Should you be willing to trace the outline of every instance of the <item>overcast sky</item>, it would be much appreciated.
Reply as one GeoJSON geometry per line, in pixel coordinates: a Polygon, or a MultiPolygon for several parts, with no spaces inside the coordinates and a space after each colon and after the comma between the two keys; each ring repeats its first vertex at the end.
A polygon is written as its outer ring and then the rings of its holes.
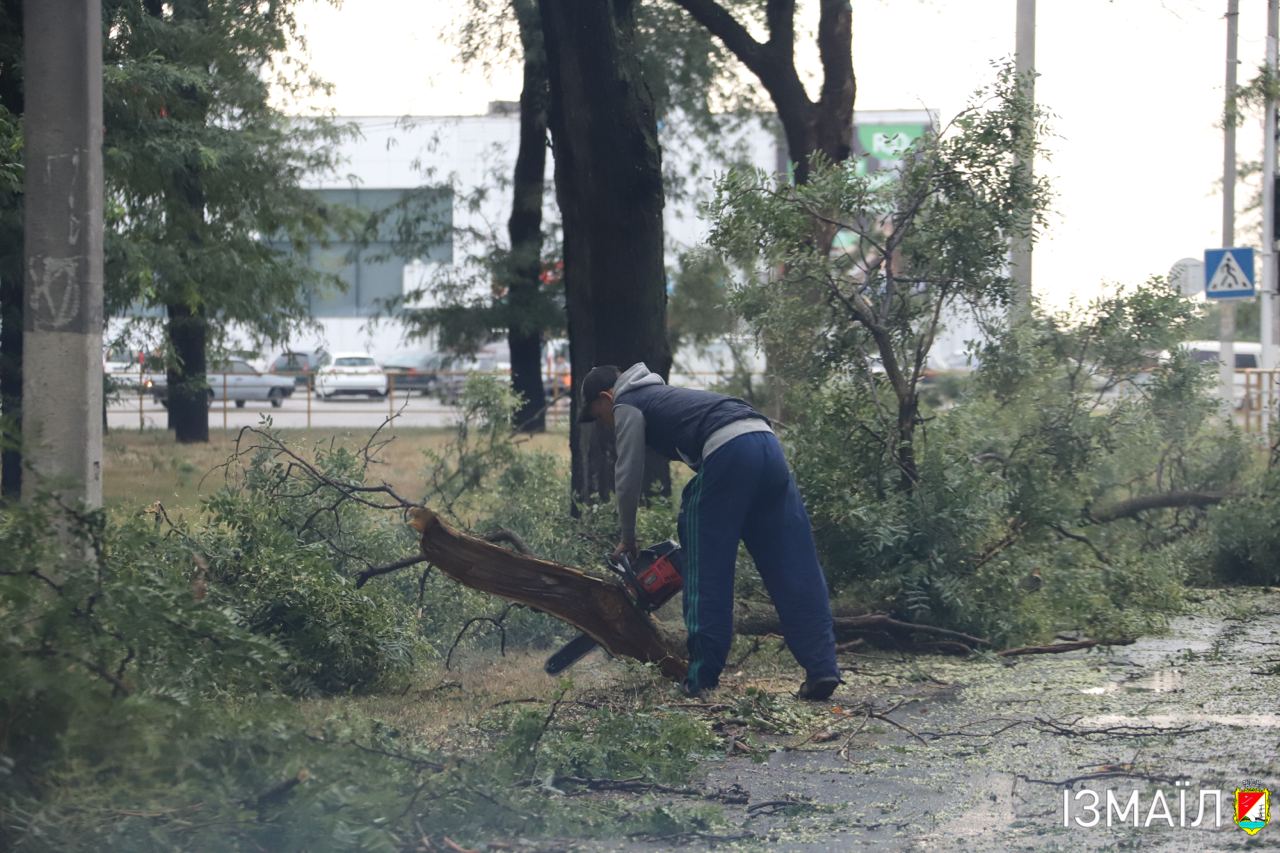
{"type": "MultiPolygon", "coordinates": [[[[1167,272],[1175,260],[1221,245],[1222,132],[1218,126],[1224,89],[1227,0],[1040,0],[1037,13],[1037,99],[1055,115],[1048,160],[1037,167],[1051,178],[1056,196],[1050,225],[1035,251],[1034,276],[1037,293],[1054,304],[1167,272]]],[[[313,0],[300,11],[313,70],[337,87],[328,104],[341,115],[456,115],[484,113],[489,100],[519,98],[519,69],[500,70],[491,76],[458,65],[450,33],[466,0],[345,0],[340,9],[313,0]]],[[[853,0],[857,110],[934,108],[945,122],[963,108],[970,93],[992,79],[991,61],[1013,56],[1016,0],[853,0]]],[[[1247,81],[1264,61],[1266,0],[1241,0],[1240,80],[1247,81]]],[[[1238,135],[1241,161],[1261,159],[1261,118],[1251,116],[1238,135]]],[[[1257,217],[1239,220],[1236,244],[1257,245],[1257,217]]],[[[796,45],[803,60],[816,67],[816,50],[807,40],[796,45]]]]}

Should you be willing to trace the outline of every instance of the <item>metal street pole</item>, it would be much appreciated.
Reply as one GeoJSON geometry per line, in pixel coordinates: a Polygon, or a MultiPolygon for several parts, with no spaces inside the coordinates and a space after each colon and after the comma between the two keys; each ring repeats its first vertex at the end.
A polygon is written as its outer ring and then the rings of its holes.
{"type": "MultiPolygon", "coordinates": [[[[1028,100],[1034,105],[1035,49],[1035,24],[1036,0],[1017,0],[1015,69],[1019,82],[1028,100]]],[[[1013,285],[1013,298],[1015,316],[1020,319],[1029,315],[1032,302],[1032,243],[1031,234],[1015,235],[1012,241],[1010,263],[1013,285]]],[[[1023,164],[1021,155],[1015,151],[1018,165],[1025,165],[1029,177],[1033,174],[1034,164],[1031,157],[1023,164]]],[[[1027,221],[1028,233],[1031,223],[1027,221]]]]}
{"type": "MultiPolygon", "coordinates": [[[[1232,104],[1237,84],[1238,0],[1228,0],[1227,23],[1227,57],[1225,95],[1227,108],[1224,114],[1223,224],[1222,246],[1231,247],[1234,243],[1234,218],[1236,171],[1236,141],[1235,110],[1232,104]]],[[[1220,397],[1229,413],[1234,405],[1234,362],[1235,306],[1233,300],[1218,300],[1220,315],[1220,397]]]]}
{"type": "Polygon", "coordinates": [[[32,476],[22,477],[23,500],[31,500],[38,491],[52,489],[66,502],[101,505],[103,359],[102,344],[103,308],[102,21],[100,0],[24,0],[25,115],[24,245],[23,432],[25,461],[32,476]]]}

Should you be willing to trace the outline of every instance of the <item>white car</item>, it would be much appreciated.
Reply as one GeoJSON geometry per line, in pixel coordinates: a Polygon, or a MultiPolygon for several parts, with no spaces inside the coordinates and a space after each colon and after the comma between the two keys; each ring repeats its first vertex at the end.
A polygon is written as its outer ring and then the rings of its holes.
{"type": "Polygon", "coordinates": [[[327,400],[338,394],[366,395],[372,398],[385,397],[388,391],[388,376],[370,355],[357,352],[338,352],[333,354],[330,363],[315,372],[315,390],[321,397],[327,400]]]}
{"type": "MultiPolygon", "coordinates": [[[[291,378],[261,373],[243,359],[231,358],[211,365],[206,375],[208,386],[207,396],[210,404],[217,400],[233,400],[237,408],[243,408],[248,400],[266,400],[275,408],[280,408],[285,398],[293,394],[294,386],[291,378]]],[[[167,383],[165,373],[147,374],[143,384],[146,390],[154,396],[156,401],[167,407],[167,383]]]]}
{"type": "MultiPolygon", "coordinates": [[[[1244,406],[1246,394],[1246,377],[1242,370],[1260,368],[1261,344],[1257,342],[1235,341],[1233,346],[1234,358],[1233,385],[1234,408],[1239,409],[1244,406]]],[[[1187,350],[1197,363],[1221,365],[1220,351],[1221,343],[1215,340],[1200,340],[1181,343],[1180,348],[1187,350]]],[[[1255,407],[1259,404],[1256,392],[1260,386],[1255,385],[1252,403],[1255,407]]]]}
{"type": "Polygon", "coordinates": [[[104,372],[116,388],[132,387],[136,388],[142,380],[142,366],[143,360],[140,353],[134,353],[122,348],[114,348],[104,352],[103,363],[104,372]]]}

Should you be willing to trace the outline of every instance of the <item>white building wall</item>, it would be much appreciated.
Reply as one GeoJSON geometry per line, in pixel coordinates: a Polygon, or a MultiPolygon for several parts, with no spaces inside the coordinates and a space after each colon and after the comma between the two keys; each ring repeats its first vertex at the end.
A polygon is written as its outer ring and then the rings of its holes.
{"type": "MultiPolygon", "coordinates": [[[[456,188],[453,204],[453,223],[456,233],[476,232],[493,235],[504,245],[511,201],[510,182],[518,147],[519,119],[517,114],[452,117],[345,117],[359,128],[359,136],[343,144],[344,173],[315,180],[309,185],[316,189],[407,189],[427,185],[450,184],[456,188]],[[482,187],[489,191],[473,210],[469,196],[482,187]]],[[[728,162],[712,160],[705,145],[688,134],[680,134],[678,144],[666,147],[667,168],[687,177],[684,193],[664,206],[664,225],[670,265],[681,250],[694,247],[705,239],[708,227],[698,214],[698,206],[711,196],[714,178],[728,169],[728,162]]],[[[291,346],[299,349],[364,350],[379,358],[408,347],[430,347],[430,341],[411,343],[405,340],[403,326],[386,320],[373,327],[362,317],[321,317],[321,333],[302,333],[291,346]]],[[[771,170],[777,166],[777,137],[759,122],[751,122],[726,144],[755,167],[771,170]]],[[[404,268],[405,293],[417,290],[439,270],[435,263],[410,262],[404,268]]],[[[548,150],[544,220],[558,219],[554,195],[554,162],[548,150]]],[[[454,242],[455,265],[469,252],[482,251],[483,245],[454,242]]]]}
{"type": "MultiPolygon", "coordinates": [[[[313,179],[310,189],[380,189],[401,190],[449,184],[455,188],[452,213],[455,234],[482,233],[505,245],[511,199],[510,182],[518,146],[519,116],[512,113],[477,116],[445,117],[366,116],[339,118],[356,126],[359,134],[343,143],[340,173],[313,179]],[[472,196],[479,190],[488,190],[473,208],[472,196]]],[[[776,173],[784,162],[780,139],[770,123],[749,119],[717,140],[717,151],[712,153],[705,141],[675,123],[663,127],[664,171],[680,177],[678,191],[669,196],[663,212],[668,266],[673,267],[680,252],[704,243],[709,227],[698,208],[713,196],[714,182],[734,162],[776,173]]],[[[367,317],[318,317],[319,331],[298,332],[288,349],[364,350],[381,359],[406,348],[432,348],[432,341],[406,341],[404,326],[388,319],[372,325],[367,317]]],[[[939,343],[934,361],[947,368],[963,362],[963,343],[977,334],[973,324],[956,317],[939,343]]],[[[404,294],[419,290],[441,271],[436,262],[409,261],[403,269],[404,294]]],[[[554,163],[548,149],[544,222],[558,221],[554,192],[554,163]]],[[[486,240],[469,243],[456,238],[452,250],[454,265],[484,251],[486,240]]],[[[865,116],[869,123],[918,120],[917,113],[879,113],[865,116]]]]}

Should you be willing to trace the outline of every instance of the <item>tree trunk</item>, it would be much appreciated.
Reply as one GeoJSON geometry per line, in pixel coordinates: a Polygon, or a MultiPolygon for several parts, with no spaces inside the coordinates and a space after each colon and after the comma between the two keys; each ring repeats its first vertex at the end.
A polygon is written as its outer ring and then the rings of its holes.
{"type": "Polygon", "coordinates": [[[678,632],[670,631],[633,605],[619,581],[589,575],[570,567],[519,554],[452,529],[428,508],[410,510],[410,522],[421,534],[421,553],[441,572],[465,586],[528,605],[570,623],[592,637],[610,653],[657,664],[666,677],[679,681],[688,673],[683,651],[683,640],[678,632]]]}
{"type": "MultiPolygon", "coordinates": [[[[207,320],[202,309],[184,302],[166,305],[169,324],[168,337],[173,349],[167,368],[168,408],[169,425],[179,443],[207,443],[210,393],[207,382],[207,320]]],[[[175,229],[196,247],[201,243],[205,211],[205,199],[197,153],[190,152],[184,167],[177,171],[169,204],[175,229]]],[[[173,4],[173,20],[204,26],[209,16],[208,0],[185,0],[173,4]]],[[[194,107],[194,114],[201,121],[207,121],[208,97],[193,86],[183,88],[182,97],[194,107]]],[[[189,272],[197,282],[202,270],[194,269],[189,272]]],[[[169,282],[170,289],[181,291],[174,282],[169,282]]],[[[155,15],[163,8],[155,4],[155,15]]],[[[191,289],[198,292],[198,284],[191,289]]]]}
{"type": "Polygon", "coordinates": [[[820,18],[817,39],[824,77],[820,95],[812,117],[812,135],[808,157],[819,151],[833,163],[843,162],[852,154],[853,116],[856,93],[856,81],[852,59],[852,10],[850,0],[821,0],[820,18]]]}
{"type": "Polygon", "coordinates": [[[513,179],[513,206],[508,225],[511,252],[506,265],[509,319],[508,333],[513,389],[523,401],[514,418],[515,429],[531,433],[545,431],[546,396],[542,380],[542,327],[539,308],[544,184],[548,102],[547,64],[536,0],[516,0],[515,7],[523,52],[523,87],[520,100],[520,141],[513,179]]]}
{"type": "Polygon", "coordinates": [[[167,307],[168,321],[168,336],[172,351],[167,370],[167,390],[169,427],[174,430],[176,440],[181,443],[207,442],[209,438],[209,389],[206,379],[206,358],[207,322],[204,316],[185,305],[171,305],[167,307]]]}
{"type": "MultiPolygon", "coordinates": [[[[652,96],[642,77],[636,50],[633,0],[540,0],[551,91],[549,122],[552,134],[557,196],[563,220],[565,280],[574,390],[591,367],[611,363],[623,368],[642,361],[664,378],[669,374],[671,355],[666,335],[666,298],[662,213],[663,195],[660,151],[652,96]]],[[[591,452],[593,428],[576,424],[579,403],[576,392],[572,404],[571,445],[574,493],[578,498],[605,497],[612,491],[611,457],[605,446],[591,452]]],[[[647,480],[667,481],[668,465],[652,458],[647,480]]]]}
{"type": "MultiPolygon", "coordinates": [[[[0,498],[17,500],[20,496],[21,476],[22,358],[24,323],[22,258],[24,249],[21,191],[17,189],[10,193],[0,193],[0,284],[0,498]]],[[[2,0],[1,14],[7,29],[0,35],[7,44],[14,45],[13,50],[0,55],[0,104],[13,116],[20,117],[24,111],[21,65],[21,49],[23,21],[21,0],[2,0]]]]}
{"type": "MultiPolygon", "coordinates": [[[[852,12],[850,0],[820,0],[820,15],[816,39],[824,76],[818,102],[810,100],[797,69],[794,54],[795,24],[795,0],[768,0],[765,11],[768,39],[761,43],[732,15],[728,7],[715,0],[673,0],[721,42],[755,76],[768,93],[782,125],[794,182],[801,185],[808,180],[813,157],[819,154],[834,164],[848,159],[852,151],[853,122],[856,82],[852,60],[852,12]]],[[[789,384],[785,376],[796,369],[804,370],[808,365],[786,365],[784,349],[766,336],[763,342],[768,365],[767,378],[771,401],[770,415],[784,421],[791,417],[783,398],[789,384]]],[[[814,246],[829,246],[835,231],[819,225],[811,239],[814,246]]]]}
{"type": "Polygon", "coordinates": [[[898,442],[897,453],[897,460],[899,468],[899,491],[906,494],[913,492],[919,480],[919,474],[914,451],[914,431],[918,414],[918,397],[913,383],[906,397],[899,400],[897,427],[898,442]]]}
{"type": "Polygon", "coordinates": [[[0,251],[0,351],[0,464],[0,498],[18,500],[21,488],[21,425],[22,393],[23,283],[19,263],[10,254],[15,251],[21,256],[23,244],[20,226],[17,235],[10,233],[7,223],[0,233],[0,241],[6,248],[0,251]]]}
{"type": "Polygon", "coordinates": [[[823,82],[818,102],[809,99],[795,64],[795,0],[768,0],[765,14],[769,38],[760,43],[731,14],[728,7],[714,0],[673,0],[725,45],[757,78],[773,102],[783,128],[796,183],[806,182],[812,156],[820,153],[834,163],[847,159],[852,152],[853,108],[857,89],[852,60],[852,10],[850,0],[820,0],[820,15],[816,39],[823,71],[823,82]]]}

